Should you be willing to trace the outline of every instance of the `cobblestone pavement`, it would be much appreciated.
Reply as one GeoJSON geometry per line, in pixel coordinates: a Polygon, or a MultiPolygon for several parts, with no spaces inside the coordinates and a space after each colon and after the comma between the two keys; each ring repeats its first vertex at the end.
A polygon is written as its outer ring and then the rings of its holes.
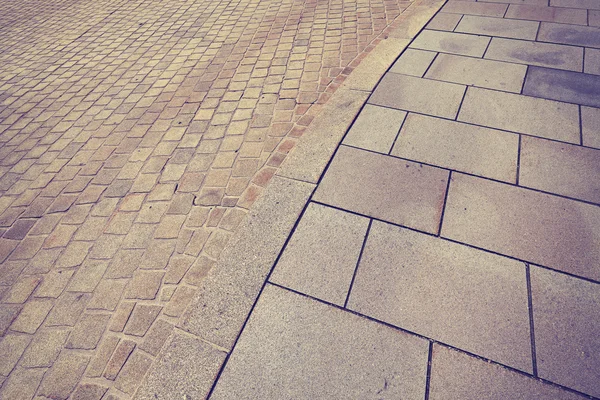
{"type": "Polygon", "coordinates": [[[393,0],[359,0],[117,1],[43,1],[21,0],[0,4],[0,376],[1,398],[104,399],[130,398],[202,280],[256,199],[322,106],[410,2],[393,0]]]}

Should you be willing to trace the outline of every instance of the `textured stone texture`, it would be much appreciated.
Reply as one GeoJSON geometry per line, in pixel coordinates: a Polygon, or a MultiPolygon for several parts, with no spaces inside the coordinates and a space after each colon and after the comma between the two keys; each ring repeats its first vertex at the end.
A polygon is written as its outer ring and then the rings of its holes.
{"type": "Polygon", "coordinates": [[[539,22],[529,21],[522,21],[479,16],[465,15],[454,31],[458,32],[481,35],[529,40],[535,40],[539,26],[539,22]]]}
{"type": "MultiPolygon", "coordinates": [[[[422,77],[437,54],[433,52],[409,48],[405,50],[397,61],[395,62],[390,71],[395,73],[422,77]]],[[[454,14],[444,14],[447,15],[454,16],[454,14]]]]}
{"type": "Polygon", "coordinates": [[[406,112],[391,109],[367,104],[363,109],[348,132],[342,143],[352,146],[387,154],[390,150],[393,143],[397,136],[406,115],[406,112]]]}
{"type": "Polygon", "coordinates": [[[538,67],[530,67],[528,71],[523,90],[523,94],[538,97],[596,107],[600,107],[600,76],[583,73],[579,73],[538,67]]]}
{"type": "MultiPolygon", "coordinates": [[[[491,39],[481,36],[469,35],[460,33],[444,32],[429,30],[426,29],[420,33],[418,37],[411,43],[410,47],[418,49],[434,51],[477,57],[482,57],[491,39]]],[[[481,3],[468,3],[472,5],[481,3]]]]}

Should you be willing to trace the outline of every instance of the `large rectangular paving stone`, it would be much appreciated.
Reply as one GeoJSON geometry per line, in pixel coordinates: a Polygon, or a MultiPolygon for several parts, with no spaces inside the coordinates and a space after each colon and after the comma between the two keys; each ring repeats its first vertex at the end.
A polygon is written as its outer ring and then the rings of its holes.
{"type": "Polygon", "coordinates": [[[403,158],[435,165],[442,167],[513,183],[516,182],[517,163],[519,139],[518,135],[512,133],[416,114],[409,114],[391,154],[403,158]]]}
{"type": "Polygon", "coordinates": [[[600,397],[600,336],[598,332],[600,325],[600,285],[533,266],[531,270],[531,289],[538,372],[540,377],[566,386],[596,397],[600,397]]]}
{"type": "Polygon", "coordinates": [[[548,42],[600,48],[600,28],[574,25],[561,24],[546,22],[542,22],[540,28],[538,35],[537,40],[543,42],[548,42]]]}
{"type": "Polygon", "coordinates": [[[589,9],[593,9],[600,10],[600,3],[596,0],[550,0],[550,6],[561,7],[576,8],[589,9]]]}
{"type": "Polygon", "coordinates": [[[600,280],[600,208],[597,206],[484,179],[456,173],[452,175],[441,235],[451,239],[548,267],[591,279],[600,280]]]}
{"type": "Polygon", "coordinates": [[[449,172],[441,169],[352,148],[341,145],[314,196],[314,200],[337,207],[427,232],[437,233],[439,225],[449,172]]]}
{"type": "Polygon", "coordinates": [[[451,83],[441,82],[410,76],[391,73],[387,73],[381,81],[377,88],[372,95],[369,102],[371,104],[427,114],[453,119],[455,118],[465,91],[465,86],[451,83]]]}
{"type": "Polygon", "coordinates": [[[425,395],[428,349],[427,341],[316,301],[271,285],[267,285],[217,383],[211,399],[278,399],[291,398],[322,399],[349,398],[408,399],[423,399],[425,395]]]}
{"type": "Polygon", "coordinates": [[[388,154],[404,120],[406,112],[388,108],[367,104],[362,110],[345,137],[342,143],[352,146],[383,153],[388,154]]]}
{"type": "Polygon", "coordinates": [[[324,206],[311,203],[305,212],[284,251],[271,276],[270,281],[311,296],[343,307],[345,302],[369,223],[369,219],[324,206]]]}
{"type": "Polygon", "coordinates": [[[442,9],[441,11],[449,13],[453,13],[475,15],[481,15],[499,17],[503,17],[508,6],[507,4],[497,4],[480,2],[466,1],[449,1],[442,9]]]}
{"type": "Polygon", "coordinates": [[[537,138],[524,136],[522,140],[520,161],[519,184],[528,187],[600,204],[600,150],[537,138]]]}
{"type": "Polygon", "coordinates": [[[582,71],[583,65],[583,48],[570,46],[527,41],[499,38],[492,38],[490,45],[485,54],[485,58],[488,59],[533,65],[575,71],[582,71]]]}
{"type": "MultiPolygon", "coordinates": [[[[395,62],[390,71],[395,73],[422,77],[431,64],[437,53],[429,51],[407,48],[402,54],[399,59],[395,62]]],[[[450,16],[455,14],[446,14],[450,16]]]]}
{"type": "Polygon", "coordinates": [[[583,145],[593,147],[600,149],[600,108],[585,107],[581,107],[582,129],[582,133],[583,145]]]}
{"type": "Polygon", "coordinates": [[[458,32],[503,37],[518,39],[522,39],[535,40],[537,32],[539,26],[539,22],[505,19],[489,17],[465,15],[454,31],[458,32]]]}
{"type": "Polygon", "coordinates": [[[523,90],[523,94],[538,97],[591,106],[600,107],[600,76],[582,73],[537,67],[530,67],[528,71],[523,90]]]}
{"type": "Polygon", "coordinates": [[[584,64],[584,73],[591,74],[600,75],[600,49],[587,48],[585,51],[584,64]]]}
{"type": "Polygon", "coordinates": [[[525,65],[515,64],[449,54],[439,54],[432,65],[427,72],[425,77],[428,78],[499,90],[520,93],[527,70],[525,65]]]}
{"type": "Polygon", "coordinates": [[[558,400],[583,400],[587,398],[574,393],[531,377],[528,377],[499,365],[493,364],[438,344],[434,344],[432,351],[432,361],[429,400],[451,400],[512,399],[543,400],[551,399],[558,400]]]}
{"type": "Polygon", "coordinates": [[[524,371],[532,372],[532,364],[525,264],[524,263],[406,229],[374,221],[359,266],[348,304],[349,308],[360,313],[524,371]]]}
{"type": "Polygon", "coordinates": [[[505,18],[539,21],[563,23],[570,24],[587,25],[587,11],[584,9],[576,9],[553,7],[548,7],[546,2],[546,5],[518,4],[510,4],[505,18]]]}
{"type": "MultiPolygon", "coordinates": [[[[490,41],[489,37],[480,36],[458,33],[429,30],[425,29],[415,38],[409,47],[419,49],[477,57],[482,57],[490,41]]],[[[470,3],[474,5],[479,3],[470,3]]]]}
{"type": "Polygon", "coordinates": [[[457,120],[485,126],[574,143],[580,143],[579,109],[577,105],[502,92],[473,87],[469,86],[457,120]]]}
{"type": "Polygon", "coordinates": [[[426,26],[427,29],[449,31],[453,31],[462,17],[462,15],[458,14],[439,12],[426,26]]]}

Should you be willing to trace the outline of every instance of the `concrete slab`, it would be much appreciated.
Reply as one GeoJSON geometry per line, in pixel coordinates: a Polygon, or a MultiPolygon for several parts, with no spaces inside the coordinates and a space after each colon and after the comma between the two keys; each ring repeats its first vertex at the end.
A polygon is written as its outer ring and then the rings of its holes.
{"type": "Polygon", "coordinates": [[[443,12],[452,13],[476,15],[481,15],[498,17],[502,18],[505,13],[508,6],[507,4],[497,4],[480,2],[466,1],[449,1],[442,9],[443,12]]]}
{"type": "Polygon", "coordinates": [[[584,9],[577,9],[554,7],[548,7],[546,3],[542,5],[524,4],[510,4],[505,18],[539,21],[583,25],[587,25],[587,11],[584,9]]]}
{"type": "Polygon", "coordinates": [[[588,9],[593,9],[600,10],[600,4],[593,0],[550,0],[550,6],[561,7],[577,8],[588,9]]]}
{"type": "Polygon", "coordinates": [[[591,279],[600,281],[600,207],[537,192],[527,189],[455,173],[452,177],[443,221],[442,236],[496,252],[591,279]]]}
{"type": "Polygon", "coordinates": [[[600,285],[532,266],[531,273],[532,299],[538,371],[541,377],[596,397],[600,397],[600,337],[597,333],[600,326],[600,310],[597,306],[600,302],[600,285]]]}
{"type": "Polygon", "coordinates": [[[528,187],[600,204],[600,154],[600,150],[587,148],[580,146],[523,136],[521,146],[521,150],[519,184],[528,187]]]}
{"type": "Polygon", "coordinates": [[[465,15],[461,20],[455,30],[457,32],[492,36],[518,39],[535,40],[540,22],[514,20],[480,16],[465,15]]]}
{"type": "Polygon", "coordinates": [[[427,24],[426,28],[429,29],[434,30],[453,31],[456,27],[462,16],[461,14],[455,14],[440,12],[427,24]]]}
{"type": "Polygon", "coordinates": [[[532,372],[531,348],[525,267],[523,263],[417,232],[374,221],[359,266],[348,304],[348,308],[391,324],[527,372],[532,372]]]}
{"type": "MultiPolygon", "coordinates": [[[[425,29],[417,37],[409,46],[411,48],[463,55],[475,57],[482,57],[490,41],[490,37],[484,37],[480,36],[449,32],[444,32],[425,29]]],[[[469,3],[472,4],[480,4],[478,3],[469,3]]]]}
{"type": "Polygon", "coordinates": [[[498,38],[492,38],[490,45],[485,55],[485,58],[495,60],[554,68],[582,72],[583,64],[583,48],[570,46],[517,40],[498,38]]]}
{"type": "Polygon", "coordinates": [[[536,40],[543,42],[548,42],[600,48],[600,29],[596,27],[592,27],[542,22],[540,28],[537,39],[536,40]]]}
{"type": "Polygon", "coordinates": [[[564,71],[539,67],[530,67],[527,74],[523,90],[523,94],[531,96],[544,98],[585,105],[596,107],[600,107],[600,76],[593,75],[568,71],[564,71]]]}
{"type": "Polygon", "coordinates": [[[407,112],[367,104],[362,110],[343,140],[344,144],[369,150],[388,154],[397,136],[407,112]]]}
{"type": "Polygon", "coordinates": [[[484,89],[469,86],[457,120],[485,126],[573,143],[579,143],[580,139],[579,124],[579,111],[577,105],[484,89]]]}
{"type": "Polygon", "coordinates": [[[439,54],[432,65],[427,72],[425,77],[428,78],[499,90],[516,93],[520,93],[528,67],[522,65],[448,54],[439,54]]]}
{"type": "Polygon", "coordinates": [[[466,354],[434,343],[432,353],[432,363],[429,400],[444,400],[517,399],[540,400],[552,399],[559,400],[584,400],[586,397],[575,394],[553,385],[547,384],[532,377],[528,377],[510,370],[499,365],[489,363],[466,354]]]}
{"type": "Polygon", "coordinates": [[[343,307],[348,293],[369,223],[367,218],[362,217],[320,205],[310,203],[284,251],[271,276],[270,281],[311,296],[343,307]]]}
{"type": "Polygon", "coordinates": [[[591,74],[600,75],[600,49],[586,48],[584,58],[584,73],[591,74]]]}
{"type": "Polygon", "coordinates": [[[291,292],[273,286],[267,285],[215,388],[210,399],[272,399],[295,398],[326,399],[339,398],[424,399],[428,349],[427,341],[291,292]]]}
{"type": "Polygon", "coordinates": [[[313,198],[320,202],[431,233],[436,233],[439,225],[448,177],[448,171],[416,163],[403,161],[398,159],[348,147],[341,145],[313,198]]]}
{"type": "Polygon", "coordinates": [[[593,147],[600,149],[600,108],[585,107],[581,107],[582,129],[582,135],[583,145],[593,147]]]}
{"type": "Polygon", "coordinates": [[[504,181],[516,183],[518,148],[518,135],[506,132],[415,114],[409,114],[391,154],[407,159],[504,181]]]}
{"type": "Polygon", "coordinates": [[[455,118],[465,91],[465,86],[449,83],[430,80],[399,74],[387,73],[369,99],[369,103],[377,105],[454,119],[455,118]]]}
{"type": "MultiPolygon", "coordinates": [[[[421,77],[422,77],[438,53],[410,48],[405,50],[398,60],[394,64],[390,70],[390,72],[421,77]]],[[[455,14],[447,14],[451,16],[455,14]]]]}

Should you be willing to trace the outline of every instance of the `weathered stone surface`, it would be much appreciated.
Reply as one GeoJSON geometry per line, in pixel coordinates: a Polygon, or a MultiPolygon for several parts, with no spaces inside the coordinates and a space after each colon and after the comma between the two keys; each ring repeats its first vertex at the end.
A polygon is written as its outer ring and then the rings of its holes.
{"type": "Polygon", "coordinates": [[[50,370],[46,373],[38,391],[39,395],[45,396],[50,398],[63,400],[68,398],[75,388],[81,377],[89,361],[89,357],[68,350],[61,352],[59,357],[50,370]]]}
{"type": "Polygon", "coordinates": [[[539,67],[530,67],[528,71],[523,90],[523,94],[538,97],[591,106],[596,107],[600,107],[600,76],[583,73],[579,73],[568,71],[563,71],[539,67]]]}

